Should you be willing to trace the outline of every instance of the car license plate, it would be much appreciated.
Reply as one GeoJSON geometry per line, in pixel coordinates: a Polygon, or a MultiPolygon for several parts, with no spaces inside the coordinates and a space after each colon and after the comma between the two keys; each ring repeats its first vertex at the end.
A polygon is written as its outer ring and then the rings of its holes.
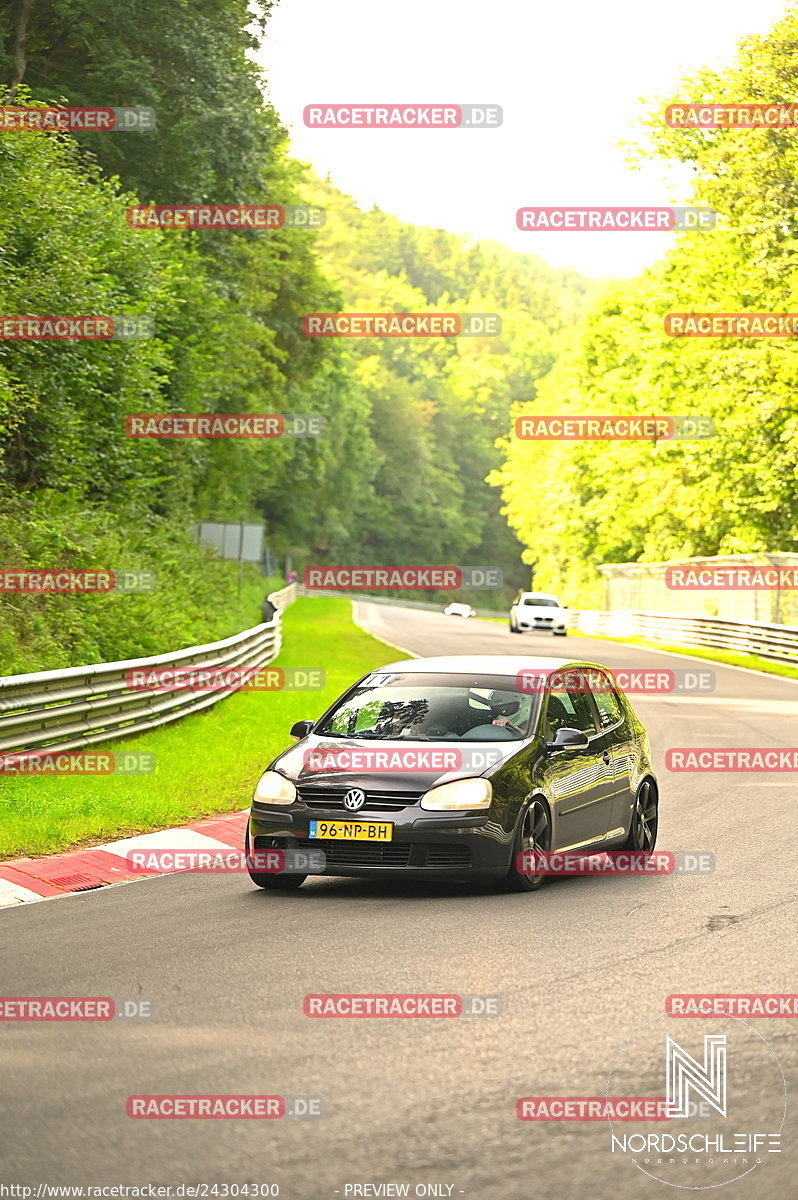
{"type": "Polygon", "coordinates": [[[362,822],[354,821],[348,822],[316,820],[309,822],[309,837],[337,840],[391,841],[393,828],[391,823],[362,822]]]}

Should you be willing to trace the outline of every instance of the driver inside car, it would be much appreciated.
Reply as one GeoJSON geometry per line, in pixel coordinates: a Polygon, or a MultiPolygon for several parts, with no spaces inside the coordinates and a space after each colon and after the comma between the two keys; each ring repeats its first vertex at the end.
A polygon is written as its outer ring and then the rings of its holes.
{"type": "Polygon", "coordinates": [[[528,720],[531,703],[531,697],[525,697],[492,706],[495,714],[490,724],[502,727],[508,727],[520,730],[524,728],[528,720]]]}

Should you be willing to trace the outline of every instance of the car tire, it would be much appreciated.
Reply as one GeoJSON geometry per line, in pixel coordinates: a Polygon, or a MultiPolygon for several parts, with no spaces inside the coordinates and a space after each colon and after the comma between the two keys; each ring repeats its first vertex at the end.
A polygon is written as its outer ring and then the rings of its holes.
{"type": "Polygon", "coordinates": [[[658,826],[658,795],[656,786],[651,779],[646,779],[639,785],[633,808],[629,834],[623,850],[650,853],[655,849],[658,826]]]}
{"type": "Polygon", "coordinates": [[[567,630],[556,630],[552,632],[554,632],[554,636],[560,636],[565,637],[566,635],[567,630]]]}
{"type": "Polygon", "coordinates": [[[506,876],[501,881],[503,891],[524,892],[538,890],[546,880],[546,875],[533,876],[518,870],[517,863],[517,856],[525,851],[538,850],[548,852],[551,847],[551,816],[547,805],[541,797],[536,797],[525,810],[519,822],[514,840],[510,866],[506,876]]]}
{"type": "MultiPolygon", "coordinates": [[[[306,881],[307,875],[299,873],[281,874],[266,872],[259,872],[251,870],[248,865],[248,873],[251,880],[257,887],[265,890],[288,891],[297,889],[306,881]]],[[[247,829],[245,837],[245,853],[248,859],[250,852],[249,830],[247,829]]]]}
{"type": "Polygon", "coordinates": [[[510,633],[515,634],[522,632],[514,625],[512,619],[509,623],[509,629],[510,633]]]}

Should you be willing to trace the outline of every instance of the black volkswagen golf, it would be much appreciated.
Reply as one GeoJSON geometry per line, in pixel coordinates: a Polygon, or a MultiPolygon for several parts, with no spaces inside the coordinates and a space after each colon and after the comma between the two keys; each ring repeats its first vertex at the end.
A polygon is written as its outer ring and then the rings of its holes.
{"type": "Polygon", "coordinates": [[[300,887],[307,874],[257,870],[260,850],[324,851],[324,875],[371,877],[377,874],[434,878],[494,877],[513,890],[536,890],[546,877],[522,865],[537,861],[526,852],[628,850],[650,852],[655,846],[658,816],[658,790],[647,733],[606,667],[584,661],[516,656],[455,656],[401,660],[370,672],[343,694],[317,721],[297,721],[290,733],[300,741],[275,759],[257,783],[248,824],[246,849],[254,851],[249,875],[260,888],[281,889],[300,887]]]}

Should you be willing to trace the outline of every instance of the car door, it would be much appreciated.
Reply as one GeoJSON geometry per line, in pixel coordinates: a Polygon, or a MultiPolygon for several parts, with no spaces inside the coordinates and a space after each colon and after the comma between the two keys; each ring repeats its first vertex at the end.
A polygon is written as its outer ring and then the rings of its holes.
{"type": "Polygon", "coordinates": [[[610,733],[599,728],[597,711],[591,700],[589,680],[583,671],[570,670],[555,678],[545,697],[543,727],[546,745],[543,773],[546,790],[555,810],[556,849],[577,847],[601,840],[607,832],[616,788],[614,778],[610,733]],[[556,747],[552,745],[558,728],[576,728],[588,736],[587,747],[556,747]]]}
{"type": "Polygon", "coordinates": [[[615,796],[610,821],[611,826],[610,833],[619,836],[628,828],[630,812],[634,801],[634,791],[632,773],[636,750],[634,733],[629,724],[623,704],[617,695],[614,682],[605,672],[591,671],[593,682],[592,695],[597,710],[599,725],[610,741],[615,789],[615,796]]]}

